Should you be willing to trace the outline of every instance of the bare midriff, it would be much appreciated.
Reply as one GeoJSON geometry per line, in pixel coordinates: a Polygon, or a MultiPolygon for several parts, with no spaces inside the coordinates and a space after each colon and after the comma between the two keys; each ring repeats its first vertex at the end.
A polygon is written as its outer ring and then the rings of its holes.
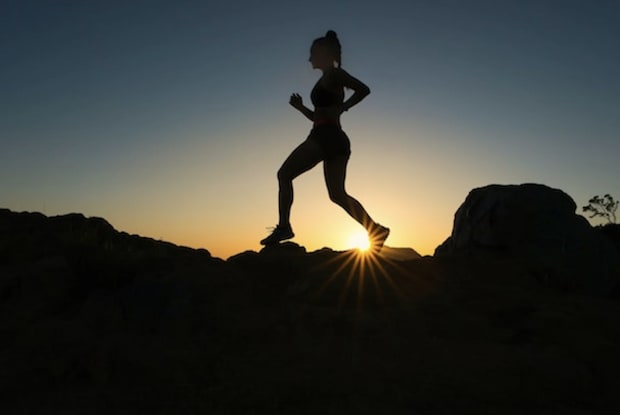
{"type": "Polygon", "coordinates": [[[340,127],[341,127],[339,119],[331,118],[332,119],[326,118],[322,119],[320,119],[314,120],[313,124],[314,126],[327,125],[336,125],[340,127]]]}
{"type": "Polygon", "coordinates": [[[315,108],[315,118],[313,124],[314,126],[325,125],[336,125],[341,127],[340,122],[340,116],[333,116],[333,108],[328,107],[315,108]]]}

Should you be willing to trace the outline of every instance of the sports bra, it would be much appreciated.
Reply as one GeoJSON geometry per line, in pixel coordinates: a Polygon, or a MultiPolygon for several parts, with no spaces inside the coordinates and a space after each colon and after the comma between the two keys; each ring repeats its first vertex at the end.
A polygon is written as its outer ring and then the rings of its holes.
{"type": "Polygon", "coordinates": [[[339,92],[341,93],[336,93],[323,87],[318,80],[311,92],[311,101],[315,107],[329,107],[334,105],[341,104],[344,100],[344,91],[339,92]]]}

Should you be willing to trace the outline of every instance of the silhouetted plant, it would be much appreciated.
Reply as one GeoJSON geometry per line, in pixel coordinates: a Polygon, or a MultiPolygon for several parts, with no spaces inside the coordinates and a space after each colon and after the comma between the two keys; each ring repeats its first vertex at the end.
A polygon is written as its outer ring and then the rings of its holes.
{"type": "Polygon", "coordinates": [[[589,200],[589,204],[587,206],[583,206],[583,212],[591,212],[590,218],[595,218],[593,217],[599,216],[603,217],[607,219],[609,223],[616,223],[616,215],[615,213],[619,205],[619,201],[614,201],[614,198],[608,194],[605,194],[602,198],[596,195],[589,200]]]}

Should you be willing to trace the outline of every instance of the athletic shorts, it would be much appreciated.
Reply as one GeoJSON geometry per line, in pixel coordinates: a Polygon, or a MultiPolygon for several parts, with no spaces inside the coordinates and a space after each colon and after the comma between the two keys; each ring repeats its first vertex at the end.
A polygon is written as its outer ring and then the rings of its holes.
{"type": "Polygon", "coordinates": [[[316,142],[320,146],[323,151],[323,159],[331,159],[345,156],[347,157],[351,155],[350,142],[348,137],[339,125],[325,124],[312,127],[307,139],[316,142]]]}

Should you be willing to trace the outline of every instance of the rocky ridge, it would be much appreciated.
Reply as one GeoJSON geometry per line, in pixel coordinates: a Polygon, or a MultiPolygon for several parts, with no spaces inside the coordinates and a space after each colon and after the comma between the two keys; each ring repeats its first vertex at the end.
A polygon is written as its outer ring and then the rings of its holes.
{"type": "Polygon", "coordinates": [[[618,372],[620,368],[620,303],[612,291],[592,291],[575,284],[559,285],[542,280],[529,259],[520,261],[511,250],[470,249],[414,259],[362,256],[353,251],[338,252],[327,249],[310,252],[294,243],[241,253],[225,260],[212,257],[207,250],[196,250],[116,231],[106,220],[73,214],[56,217],[0,210],[0,358],[3,413],[222,413],[252,413],[537,414],[608,414],[620,411],[618,372]]]}

